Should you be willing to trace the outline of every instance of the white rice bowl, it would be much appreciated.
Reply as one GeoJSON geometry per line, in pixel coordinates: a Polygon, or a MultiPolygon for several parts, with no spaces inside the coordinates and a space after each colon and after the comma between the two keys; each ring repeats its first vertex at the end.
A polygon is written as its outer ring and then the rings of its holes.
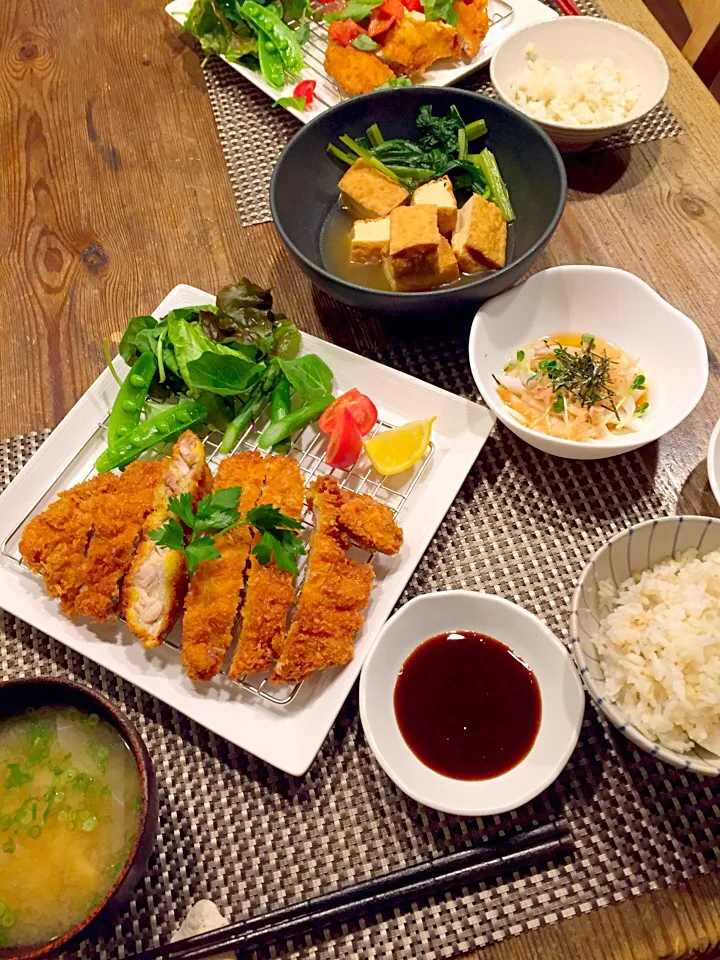
{"type": "Polygon", "coordinates": [[[610,57],[585,61],[568,66],[559,65],[538,56],[535,45],[530,43],[525,50],[525,68],[511,81],[510,92],[514,103],[529,116],[542,121],[571,124],[613,124],[624,121],[640,98],[641,84],[631,71],[620,69],[610,57]]]}
{"type": "Polygon", "coordinates": [[[698,745],[711,753],[720,755],[720,549],[699,558],[696,550],[690,549],[677,558],[664,560],[635,578],[625,580],[616,592],[611,582],[600,583],[600,598],[611,602],[613,608],[602,620],[594,640],[604,673],[604,695],[616,704],[627,720],[649,739],[681,754],[691,751],[698,745]]]}

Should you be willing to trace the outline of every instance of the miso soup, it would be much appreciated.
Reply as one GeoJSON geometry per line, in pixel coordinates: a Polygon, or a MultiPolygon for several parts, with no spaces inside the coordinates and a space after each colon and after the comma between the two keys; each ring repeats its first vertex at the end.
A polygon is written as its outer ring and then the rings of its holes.
{"type": "Polygon", "coordinates": [[[140,819],[141,803],[140,778],[133,755],[116,730],[96,715],[65,706],[49,706],[0,720],[0,946],[16,946],[49,941],[75,927],[102,901],[120,873],[134,845],[140,819]]]}

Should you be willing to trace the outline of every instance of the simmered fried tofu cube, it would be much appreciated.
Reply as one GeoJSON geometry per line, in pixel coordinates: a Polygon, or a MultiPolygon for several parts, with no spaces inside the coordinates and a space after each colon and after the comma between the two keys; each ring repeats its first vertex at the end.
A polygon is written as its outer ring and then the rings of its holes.
{"type": "Polygon", "coordinates": [[[447,239],[441,236],[439,245],[437,270],[433,272],[421,272],[398,277],[392,275],[389,268],[389,260],[385,260],[386,273],[394,290],[408,292],[434,289],[442,285],[453,282],[459,278],[460,274],[456,258],[447,239]]]}
{"type": "Polygon", "coordinates": [[[350,255],[350,260],[355,263],[376,263],[381,261],[384,254],[388,248],[390,237],[390,221],[389,217],[379,219],[365,220],[357,220],[353,225],[350,237],[351,248],[350,255]]]}
{"type": "Polygon", "coordinates": [[[409,194],[405,187],[391,179],[364,160],[359,159],[343,176],[339,182],[343,205],[355,216],[361,219],[368,219],[386,217],[389,213],[408,199],[409,194]]]}
{"type": "Polygon", "coordinates": [[[506,264],[507,226],[498,207],[477,194],[473,194],[460,210],[458,215],[457,224],[452,237],[452,248],[462,271],[466,273],[475,273],[490,269],[499,269],[506,264]]]}
{"type": "Polygon", "coordinates": [[[389,30],[380,50],[380,57],[400,71],[410,76],[421,74],[433,63],[439,59],[454,56],[457,33],[454,27],[442,21],[428,21],[420,12],[408,12],[389,30]]]}
{"type": "Polygon", "coordinates": [[[421,204],[429,204],[437,207],[438,215],[438,226],[441,233],[445,235],[451,235],[456,225],[458,209],[450,177],[444,177],[423,184],[415,190],[411,201],[412,205],[421,204]]]}
{"type": "Polygon", "coordinates": [[[404,276],[420,274],[436,274],[439,268],[439,251],[442,238],[437,225],[437,208],[431,205],[401,206],[390,213],[390,236],[387,260],[388,275],[397,279],[404,276]]]}

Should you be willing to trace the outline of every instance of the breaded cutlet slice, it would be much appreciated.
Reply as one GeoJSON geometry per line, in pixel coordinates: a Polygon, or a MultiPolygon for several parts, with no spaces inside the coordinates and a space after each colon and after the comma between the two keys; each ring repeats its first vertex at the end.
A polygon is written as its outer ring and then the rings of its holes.
{"type": "MultiPolygon", "coordinates": [[[[233,680],[244,674],[266,670],[274,661],[285,645],[288,615],[295,599],[294,578],[290,572],[278,568],[274,560],[264,566],[252,555],[249,565],[245,598],[242,608],[242,623],[238,643],[228,675],[233,680]]],[[[270,455],[265,458],[265,482],[258,504],[271,504],[287,515],[299,521],[304,500],[304,484],[298,463],[293,457],[270,455]]],[[[254,543],[260,538],[255,532],[254,543]]]]}
{"type": "MultiPolygon", "coordinates": [[[[252,532],[249,527],[239,525],[216,539],[216,546],[222,556],[199,563],[186,596],[183,620],[182,647],[183,666],[189,678],[199,681],[209,681],[219,672],[225,655],[230,647],[245,579],[248,559],[252,543],[252,532]]],[[[222,460],[214,481],[214,490],[236,487],[243,488],[238,507],[243,515],[258,502],[265,475],[264,459],[257,451],[237,454],[222,460]]]]}
{"type": "Polygon", "coordinates": [[[19,548],[23,562],[31,570],[42,575],[48,593],[60,599],[63,611],[69,616],[74,615],[76,598],[84,583],[85,572],[84,563],[93,530],[94,519],[106,497],[120,486],[122,478],[113,474],[102,474],[64,491],[44,511],[29,522],[22,533],[19,548]]]}
{"type": "Polygon", "coordinates": [[[153,508],[155,491],[162,478],[164,466],[162,461],[136,461],[126,468],[114,490],[96,501],[93,513],[93,530],[84,563],[83,585],[75,600],[74,612],[99,622],[116,619],[118,615],[122,579],[130,566],[146,519],[153,508]]]}
{"type": "Polygon", "coordinates": [[[187,586],[187,568],[184,552],[157,545],[148,534],[162,526],[170,516],[168,502],[170,498],[189,492],[194,506],[212,486],[212,476],[206,462],[203,444],[193,432],[189,430],[184,432],[173,446],[171,456],[164,461],[162,478],[155,491],[154,508],[145,521],[142,538],[124,582],[122,594],[123,608],[128,626],[146,648],[160,645],[180,613],[187,586]]]}
{"type": "Polygon", "coordinates": [[[362,612],[367,604],[374,577],[372,565],[348,559],[345,554],[351,542],[339,523],[339,515],[344,502],[341,489],[324,485],[320,482],[312,485],[309,492],[316,512],[316,530],[311,539],[307,573],[294,617],[272,679],[277,682],[293,684],[303,681],[318,670],[346,664],[352,659],[354,638],[364,619],[362,612]]]}

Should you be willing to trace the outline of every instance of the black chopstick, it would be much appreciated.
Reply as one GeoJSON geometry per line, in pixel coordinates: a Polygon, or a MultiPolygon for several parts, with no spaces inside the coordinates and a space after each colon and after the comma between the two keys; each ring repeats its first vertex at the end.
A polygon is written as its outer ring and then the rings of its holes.
{"type": "Polygon", "coordinates": [[[541,861],[546,861],[565,854],[572,848],[567,821],[561,818],[552,823],[545,824],[496,844],[461,851],[393,872],[254,917],[236,922],[224,927],[135,955],[131,960],[203,960],[229,950],[249,951],[277,940],[288,940],[314,929],[381,912],[400,903],[410,901],[493,876],[527,868],[541,861]]]}

